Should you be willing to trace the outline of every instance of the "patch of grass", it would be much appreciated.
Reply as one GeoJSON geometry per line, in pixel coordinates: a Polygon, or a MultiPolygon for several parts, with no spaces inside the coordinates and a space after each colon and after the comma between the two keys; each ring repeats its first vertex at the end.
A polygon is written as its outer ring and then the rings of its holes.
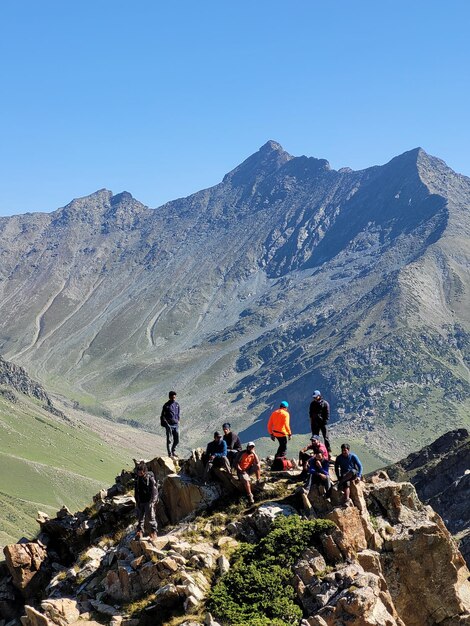
{"type": "Polygon", "coordinates": [[[132,602],[123,605],[122,608],[123,612],[130,617],[136,616],[141,613],[144,609],[152,604],[155,600],[155,592],[150,594],[132,602]]]}
{"type": "Polygon", "coordinates": [[[298,624],[302,616],[302,610],[295,601],[296,594],[291,582],[292,578],[292,567],[305,549],[315,543],[320,534],[331,530],[336,526],[328,520],[303,520],[297,515],[287,517],[281,516],[275,519],[271,531],[257,545],[243,544],[234,554],[231,569],[214,586],[208,599],[208,608],[222,623],[234,626],[287,626],[298,624]]]}

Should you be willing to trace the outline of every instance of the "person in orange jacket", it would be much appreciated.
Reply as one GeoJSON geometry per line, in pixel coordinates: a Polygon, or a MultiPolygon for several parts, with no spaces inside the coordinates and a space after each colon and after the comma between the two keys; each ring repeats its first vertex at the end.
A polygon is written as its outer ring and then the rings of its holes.
{"type": "Polygon", "coordinates": [[[278,457],[282,457],[286,456],[287,445],[287,441],[291,439],[290,420],[290,415],[287,409],[289,405],[287,401],[282,401],[280,404],[280,408],[274,411],[271,415],[269,419],[267,428],[273,442],[277,439],[279,446],[275,456],[278,457]]]}

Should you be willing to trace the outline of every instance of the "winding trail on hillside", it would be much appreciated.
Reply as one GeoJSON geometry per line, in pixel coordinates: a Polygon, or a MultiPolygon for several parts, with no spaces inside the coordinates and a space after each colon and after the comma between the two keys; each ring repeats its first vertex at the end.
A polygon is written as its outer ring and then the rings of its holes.
{"type": "Polygon", "coordinates": [[[44,317],[47,312],[50,308],[55,300],[63,291],[65,287],[67,281],[63,281],[59,290],[48,299],[45,305],[39,312],[36,316],[34,324],[35,330],[34,336],[30,344],[17,353],[11,356],[12,359],[20,357],[35,346],[39,339],[43,327],[43,323],[44,317]]]}
{"type": "Polygon", "coordinates": [[[48,339],[64,325],[68,321],[80,311],[87,303],[92,296],[100,286],[104,280],[104,278],[100,278],[99,280],[92,285],[85,295],[84,298],[73,311],[66,316],[56,327],[52,329],[47,333],[42,336],[40,341],[37,342],[37,346],[38,348],[42,346],[44,342],[48,339]]]}
{"type": "Polygon", "coordinates": [[[166,304],[149,320],[146,330],[146,334],[148,342],[150,347],[156,347],[156,342],[154,332],[156,325],[160,317],[166,309],[168,305],[166,304]]]}

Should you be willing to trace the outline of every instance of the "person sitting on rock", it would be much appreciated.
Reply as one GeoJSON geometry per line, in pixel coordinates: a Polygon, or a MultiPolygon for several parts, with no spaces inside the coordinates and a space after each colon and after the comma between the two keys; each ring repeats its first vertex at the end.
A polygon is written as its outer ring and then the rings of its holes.
{"type": "Polygon", "coordinates": [[[307,470],[309,477],[308,486],[309,490],[314,485],[322,485],[325,489],[325,497],[329,497],[331,489],[331,481],[329,475],[329,463],[328,459],[324,458],[323,452],[321,450],[317,450],[314,455],[310,457],[307,463],[307,470]]]}
{"type": "Polygon", "coordinates": [[[229,460],[231,467],[233,467],[235,459],[240,452],[242,451],[243,447],[238,435],[235,432],[231,431],[231,424],[227,422],[223,424],[223,430],[224,434],[223,438],[227,445],[227,456],[229,460]]]}
{"type": "Polygon", "coordinates": [[[145,461],[140,461],[136,468],[136,478],[135,482],[134,495],[136,502],[137,523],[136,538],[141,538],[144,529],[146,525],[151,528],[150,537],[153,540],[157,535],[157,523],[155,515],[155,506],[158,501],[158,487],[153,472],[148,471],[145,461]]]}
{"type": "Polygon", "coordinates": [[[227,457],[227,444],[223,439],[221,434],[217,430],[214,434],[214,438],[213,441],[209,442],[207,446],[204,458],[206,465],[204,473],[204,481],[207,482],[210,473],[213,467],[224,468],[230,475],[231,470],[229,461],[227,457]]]}
{"type": "Polygon", "coordinates": [[[279,408],[272,413],[269,419],[267,427],[269,434],[273,442],[277,439],[279,445],[275,457],[285,457],[287,449],[287,441],[291,439],[290,416],[288,409],[289,405],[287,401],[282,401],[279,408]]]}
{"type": "Polygon", "coordinates": [[[312,435],[310,439],[310,444],[303,448],[299,452],[299,464],[302,469],[302,478],[307,477],[307,464],[312,455],[313,455],[320,450],[323,454],[323,459],[329,462],[330,457],[325,445],[320,441],[320,437],[317,435],[312,435]]]}
{"type": "Polygon", "coordinates": [[[350,498],[350,489],[351,481],[361,479],[363,470],[362,465],[356,454],[350,452],[350,445],[344,442],[341,446],[341,454],[336,457],[335,464],[335,470],[338,480],[338,485],[343,492],[344,496],[344,504],[348,506],[353,504],[350,498]]]}
{"type": "Polygon", "coordinates": [[[242,483],[244,487],[250,504],[254,504],[254,498],[251,489],[251,484],[250,475],[254,473],[256,476],[257,484],[259,484],[261,474],[260,473],[260,464],[259,459],[255,452],[255,446],[254,442],[248,442],[246,450],[242,452],[238,458],[236,466],[237,474],[238,478],[242,483]]]}

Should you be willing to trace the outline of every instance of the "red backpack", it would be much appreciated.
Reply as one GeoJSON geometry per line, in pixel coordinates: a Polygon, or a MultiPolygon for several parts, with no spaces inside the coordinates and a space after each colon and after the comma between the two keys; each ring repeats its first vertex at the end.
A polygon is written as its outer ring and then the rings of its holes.
{"type": "Polygon", "coordinates": [[[284,471],[289,470],[293,468],[293,464],[291,460],[290,460],[285,457],[276,457],[273,462],[271,468],[272,471],[284,471]]]}

